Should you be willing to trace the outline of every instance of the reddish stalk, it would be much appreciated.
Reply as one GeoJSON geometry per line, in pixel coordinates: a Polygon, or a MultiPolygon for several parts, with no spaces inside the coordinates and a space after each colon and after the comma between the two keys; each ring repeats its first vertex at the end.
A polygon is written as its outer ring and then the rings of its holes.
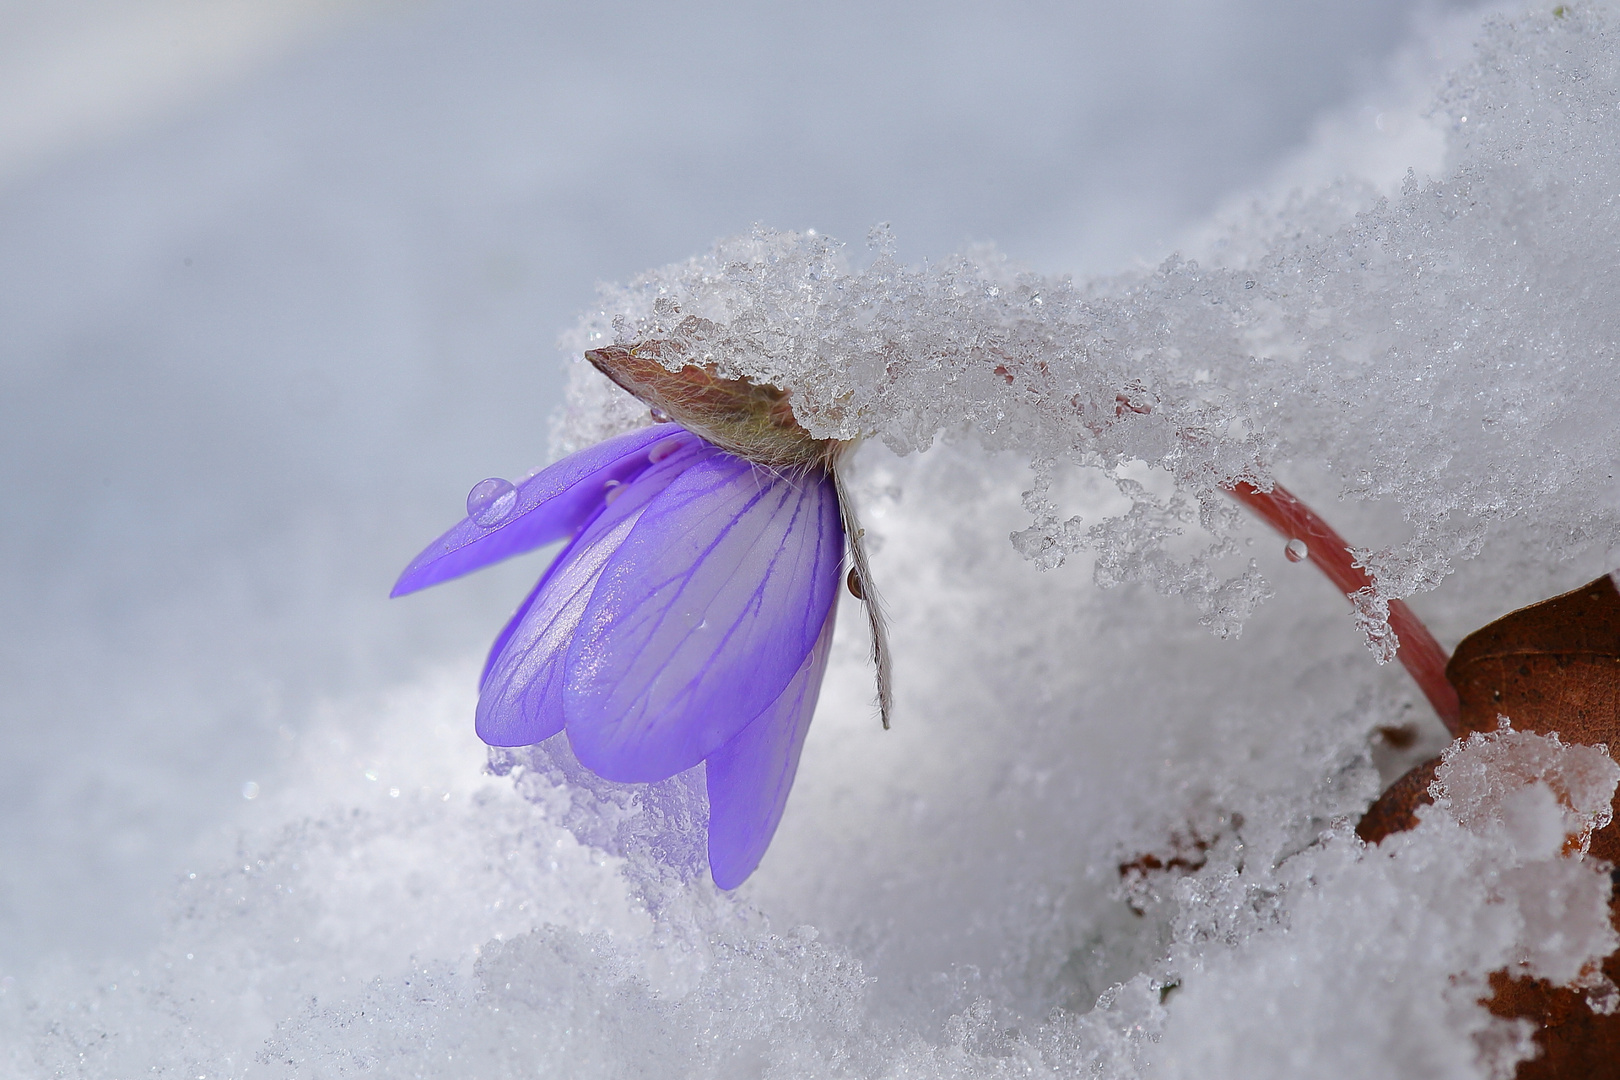
{"type": "MultiPolygon", "coordinates": [[[[1349,546],[1323,519],[1280,485],[1265,493],[1245,482],[1240,482],[1227,490],[1232,496],[1287,539],[1299,539],[1307,545],[1308,557],[1347,597],[1374,584],[1365,571],[1354,565],[1349,546]]],[[[1444,675],[1449,655],[1402,600],[1389,600],[1389,623],[1399,641],[1397,656],[1425,696],[1447,729],[1455,737],[1462,734],[1458,693],[1444,675]]]]}

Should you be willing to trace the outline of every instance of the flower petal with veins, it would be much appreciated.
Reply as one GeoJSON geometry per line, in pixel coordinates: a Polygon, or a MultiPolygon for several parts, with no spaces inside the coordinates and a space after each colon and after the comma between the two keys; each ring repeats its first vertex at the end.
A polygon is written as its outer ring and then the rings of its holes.
{"type": "MultiPolygon", "coordinates": [[[[739,406],[718,443],[673,422],[637,429],[557,462],[516,485],[510,512],[490,525],[465,518],[421,553],[402,574],[392,593],[400,596],[556,540],[567,541],[496,638],[480,676],[475,730],[487,744],[528,746],[566,732],[578,762],[605,779],[621,782],[660,781],[706,761],[710,811],[710,874],[722,889],[736,888],[756,869],[780,821],[827,665],[844,556],[846,520],[835,471],[841,444],[813,440],[794,424],[782,391],[718,381],[727,401],[763,402],[767,415],[739,406]],[[794,450],[791,462],[737,449],[761,423],[776,434],[758,445],[794,450]]],[[[715,381],[713,373],[694,368],[681,378],[715,381]]],[[[881,621],[874,647],[881,656],[881,621]]]]}
{"type": "Polygon", "coordinates": [[[711,875],[717,886],[727,890],[738,887],[757,867],[773,837],[782,816],[808,728],[815,709],[830,650],[837,608],[836,602],[829,609],[816,644],[782,694],[763,713],[706,759],[706,779],[710,812],[708,846],[711,875]]]}
{"type": "Polygon", "coordinates": [[[694,463],[653,501],[603,570],[570,648],[563,705],[571,745],[580,761],[607,780],[656,781],[691,767],[735,736],[779,696],[810,653],[836,595],[843,552],[843,532],[833,482],[821,469],[781,473],[723,452],[694,463]]]}
{"type": "Polygon", "coordinates": [[[528,746],[557,734],[563,728],[562,661],[604,566],[639,521],[646,508],[693,462],[722,452],[695,440],[637,476],[558,556],[498,639],[481,681],[475,728],[482,741],[495,746],[528,746]]]}
{"type": "Polygon", "coordinates": [[[577,530],[602,506],[604,489],[609,481],[628,482],[651,465],[646,450],[670,435],[692,437],[674,425],[656,425],[633,430],[570,456],[516,484],[517,501],[512,513],[496,525],[485,527],[467,517],[422,551],[400,576],[390,595],[395,598],[464,574],[566,537],[577,530]]]}

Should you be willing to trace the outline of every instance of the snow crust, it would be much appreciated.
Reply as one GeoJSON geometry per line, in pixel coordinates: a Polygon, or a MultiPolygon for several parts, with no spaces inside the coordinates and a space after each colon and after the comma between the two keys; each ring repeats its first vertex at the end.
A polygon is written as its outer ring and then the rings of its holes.
{"type": "Polygon", "coordinates": [[[839,244],[824,237],[759,230],[604,294],[601,308],[571,340],[575,347],[671,338],[724,371],[793,388],[796,415],[817,437],[876,438],[899,455],[925,449],[939,436],[971,430],[984,446],[1028,455],[1035,473],[1025,501],[1033,521],[1013,539],[1025,557],[1051,568],[1083,548],[1095,551],[1098,583],[1140,581],[1193,598],[1218,634],[1236,633],[1268,589],[1253,567],[1219,570],[1242,519],[1218,489],[1240,478],[1267,484],[1285,463],[1336,495],[1399,505],[1412,529],[1407,541],[1364,553],[1379,590],[1358,612],[1376,654],[1393,658],[1386,601],[1430,590],[1481,547],[1493,523],[1518,516],[1542,525],[1554,559],[1613,538],[1618,524],[1613,476],[1620,432],[1610,420],[1608,368],[1576,358],[1613,357],[1620,318],[1604,280],[1620,231],[1612,181],[1620,156],[1613,134],[1619,91],[1608,14],[1587,6],[1491,26],[1471,63],[1448,82],[1432,109],[1449,132],[1446,174],[1423,182],[1410,172],[1397,198],[1333,187],[1251,220],[1213,246],[1208,265],[1173,255],[1152,271],[1084,281],[1030,273],[987,251],[920,267],[900,265],[883,226],[868,239],[875,257],[856,270],[839,244]],[[1062,463],[1110,474],[1130,509],[1087,525],[1053,499],[1054,470],[1062,463]],[[1168,543],[1195,520],[1211,537],[1204,550],[1177,558],[1168,543]],[[1173,481],[1173,494],[1158,494],[1127,470],[1137,462],[1173,481]]]}
{"type": "MultiPolygon", "coordinates": [[[[278,824],[244,835],[233,864],[201,867],[182,884],[164,941],[141,963],[0,985],[0,1076],[229,1076],[1496,1077],[1532,1052],[1525,1025],[1492,1018],[1480,1004],[1490,972],[1506,968],[1581,986],[1605,1009],[1616,1000],[1595,962],[1614,949],[1607,868],[1576,857],[1608,814],[1620,772],[1605,750],[1502,731],[1450,747],[1419,827],[1369,849],[1351,827],[1382,785],[1441,744],[1401,673],[1371,664],[1336,595],[1227,504],[1218,487],[1237,478],[1285,482],[1376,547],[1365,554],[1384,598],[1434,592],[1434,623],[1451,639],[1573,571],[1604,564],[1620,530],[1614,401],[1617,77],[1612,14],[1585,5],[1488,23],[1474,60],[1448,81],[1434,115],[1448,140],[1445,173],[1390,195],[1346,184],[1241,212],[1200,258],[1085,283],[1028,273],[985,251],[924,267],[901,265],[880,231],[864,264],[824,237],[759,230],[606,294],[574,343],[675,335],[725,369],[793,387],[798,417],[818,435],[868,438],[852,477],[892,613],[900,698],[895,732],[876,730],[862,640],[841,635],[781,833],[757,876],[735,894],[718,894],[703,876],[701,774],[643,787],[597,781],[555,746],[483,756],[468,745],[475,667],[446,667],[390,694],[336,701],[297,744],[303,788],[264,795],[278,824]],[[1396,727],[1417,734],[1405,751],[1375,732],[1396,727]]],[[[577,365],[558,450],[643,421],[641,409],[577,365]]],[[[1360,628],[1379,633],[1376,597],[1360,628]]]]}

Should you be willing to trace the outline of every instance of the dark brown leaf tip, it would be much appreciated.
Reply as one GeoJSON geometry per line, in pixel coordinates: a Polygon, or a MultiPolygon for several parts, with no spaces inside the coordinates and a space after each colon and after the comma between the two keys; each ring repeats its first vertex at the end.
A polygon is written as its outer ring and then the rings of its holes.
{"type": "Polygon", "coordinates": [[[1414,767],[1394,782],[1368,809],[1356,827],[1357,835],[1368,844],[1376,844],[1389,835],[1415,828],[1418,823],[1416,808],[1434,802],[1428,788],[1435,778],[1436,771],[1443,759],[1437,756],[1414,767]]]}
{"type": "Polygon", "coordinates": [[[1619,741],[1620,731],[1620,593],[1608,574],[1580,588],[1518,610],[1473,633],[1460,644],[1447,667],[1447,677],[1460,693],[1463,727],[1477,731],[1496,730],[1499,716],[1507,716],[1515,729],[1560,734],[1568,741],[1596,745],[1619,741]]]}

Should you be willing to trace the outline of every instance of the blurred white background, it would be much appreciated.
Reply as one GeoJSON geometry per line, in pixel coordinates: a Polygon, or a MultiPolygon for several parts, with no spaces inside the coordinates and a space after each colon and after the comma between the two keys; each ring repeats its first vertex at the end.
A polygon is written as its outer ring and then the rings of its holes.
{"type": "Polygon", "coordinates": [[[707,5],[328,0],[14,0],[0,4],[0,890],[0,975],[25,972],[44,957],[137,953],[156,935],[170,888],[200,843],[256,811],[243,784],[273,790],[314,701],[383,688],[433,660],[480,651],[536,569],[529,561],[391,605],[385,595],[400,566],[455,517],[472,482],[541,464],[562,379],[555,339],[592,300],[593,285],[687,256],[756,222],[860,240],[873,223],[891,221],[905,257],[921,260],[986,240],[1041,271],[1101,272],[1163,258],[1225,199],[1282,174],[1324,122],[1395,140],[1360,95],[1410,54],[1415,28],[1450,9],[1393,0],[707,5]]]}

